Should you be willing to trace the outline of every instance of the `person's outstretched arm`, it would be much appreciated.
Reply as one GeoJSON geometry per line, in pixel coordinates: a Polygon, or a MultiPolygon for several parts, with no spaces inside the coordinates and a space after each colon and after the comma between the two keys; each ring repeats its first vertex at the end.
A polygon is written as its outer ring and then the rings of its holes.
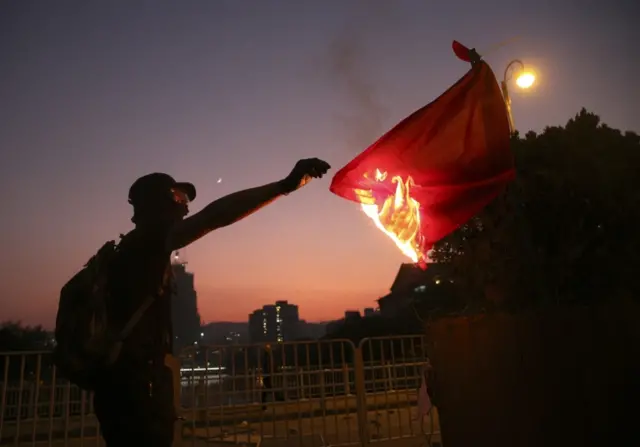
{"type": "Polygon", "coordinates": [[[175,225],[169,235],[167,243],[167,249],[173,251],[184,247],[204,236],[215,229],[230,225],[244,218],[270,203],[282,195],[292,192],[302,187],[312,178],[320,178],[331,168],[327,163],[315,158],[299,161],[289,175],[283,180],[233,193],[216,200],[194,215],[183,220],[175,225]]]}

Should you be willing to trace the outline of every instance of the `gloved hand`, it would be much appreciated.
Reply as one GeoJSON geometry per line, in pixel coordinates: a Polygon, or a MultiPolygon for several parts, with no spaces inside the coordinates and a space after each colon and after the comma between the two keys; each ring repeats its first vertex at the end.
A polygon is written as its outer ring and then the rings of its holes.
{"type": "Polygon", "coordinates": [[[331,167],[328,163],[317,158],[311,158],[298,161],[289,175],[284,179],[280,181],[284,193],[287,194],[300,188],[309,182],[313,178],[321,178],[331,167]]]}

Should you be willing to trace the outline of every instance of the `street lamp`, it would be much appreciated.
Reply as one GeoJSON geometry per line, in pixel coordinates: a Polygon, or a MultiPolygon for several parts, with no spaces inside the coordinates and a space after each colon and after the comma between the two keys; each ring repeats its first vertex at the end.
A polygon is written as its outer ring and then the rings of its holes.
{"type": "Polygon", "coordinates": [[[512,134],[515,132],[515,127],[511,107],[511,100],[508,89],[508,82],[511,78],[516,65],[519,66],[519,73],[516,79],[516,84],[519,88],[526,89],[530,88],[535,83],[535,75],[531,72],[525,71],[525,67],[522,61],[516,59],[510,62],[505,69],[503,79],[501,83],[501,87],[509,121],[509,127],[512,134]]]}

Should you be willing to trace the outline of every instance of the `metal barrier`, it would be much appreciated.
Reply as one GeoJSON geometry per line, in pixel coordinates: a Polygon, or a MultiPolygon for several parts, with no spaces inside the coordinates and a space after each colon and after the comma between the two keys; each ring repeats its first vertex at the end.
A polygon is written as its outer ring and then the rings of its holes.
{"type": "MultiPolygon", "coordinates": [[[[426,361],[423,336],[400,336],[363,339],[357,346],[347,340],[329,340],[279,343],[271,345],[194,346],[182,351],[179,378],[180,420],[177,424],[175,445],[202,445],[206,443],[261,444],[265,447],[295,444],[318,446],[334,446],[406,441],[416,446],[440,443],[437,410],[423,416],[418,413],[417,402],[422,373],[426,361]]],[[[1,354],[0,445],[36,446],[103,445],[92,406],[91,396],[57,377],[50,353],[14,352],[1,354]]]]}

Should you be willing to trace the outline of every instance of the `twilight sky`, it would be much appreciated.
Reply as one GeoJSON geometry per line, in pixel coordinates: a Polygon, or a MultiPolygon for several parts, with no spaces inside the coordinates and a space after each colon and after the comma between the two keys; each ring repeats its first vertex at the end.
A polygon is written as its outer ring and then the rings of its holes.
{"type": "MultiPolygon", "coordinates": [[[[515,123],[520,130],[540,130],[546,125],[563,124],[584,105],[616,128],[640,130],[637,106],[640,102],[637,19],[640,9],[632,0],[544,0],[540,1],[506,0],[108,0],[5,0],[0,3],[0,187],[4,196],[0,225],[3,253],[0,263],[0,320],[11,319],[52,327],[60,288],[102,243],[131,228],[127,190],[139,175],[160,170],[197,184],[198,198],[191,207],[194,212],[221,195],[276,180],[287,174],[297,159],[314,156],[326,159],[337,170],[403,117],[435,98],[466,72],[467,66],[452,55],[452,39],[477,47],[500,78],[508,60],[518,57],[535,69],[540,83],[526,95],[512,88],[515,123]]],[[[355,205],[329,193],[330,178],[318,181],[231,227],[217,231],[187,249],[189,269],[195,273],[200,309],[204,320],[245,320],[252,310],[279,298],[299,304],[302,317],[312,321],[341,317],[344,310],[375,306],[375,299],[385,294],[404,258],[355,205]]]]}

